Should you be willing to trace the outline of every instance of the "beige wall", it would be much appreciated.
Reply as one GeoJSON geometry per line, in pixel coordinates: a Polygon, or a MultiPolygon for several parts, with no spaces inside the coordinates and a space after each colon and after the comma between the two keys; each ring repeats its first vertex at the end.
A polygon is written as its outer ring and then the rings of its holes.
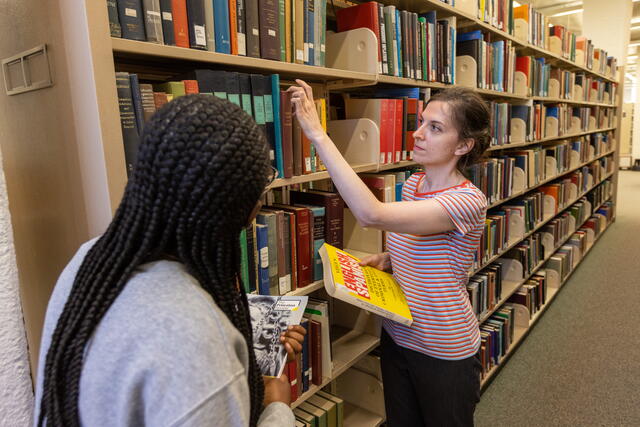
{"type": "Polygon", "coordinates": [[[54,83],[54,87],[15,96],[6,96],[3,87],[0,96],[0,140],[14,234],[23,308],[32,364],[35,369],[46,305],[51,291],[59,274],[81,242],[89,238],[86,221],[70,96],[70,84],[65,63],[64,43],[57,0],[0,0],[0,58],[5,58],[44,43],[48,44],[54,83]]]}

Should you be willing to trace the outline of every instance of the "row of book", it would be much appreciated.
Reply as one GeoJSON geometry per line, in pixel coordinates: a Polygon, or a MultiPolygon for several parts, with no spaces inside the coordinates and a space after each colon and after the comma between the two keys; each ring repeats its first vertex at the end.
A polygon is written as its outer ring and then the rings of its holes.
{"type": "Polygon", "coordinates": [[[526,41],[543,49],[551,50],[551,37],[558,37],[560,55],[564,58],[597,73],[606,74],[608,67],[612,76],[615,72],[618,61],[613,57],[607,56],[607,52],[601,49],[595,48],[591,40],[584,36],[580,36],[559,25],[550,25],[549,18],[528,5],[524,4],[513,9],[514,19],[524,21],[526,28],[526,41]]]}
{"type": "Polygon", "coordinates": [[[504,155],[491,157],[475,164],[467,169],[467,176],[487,197],[490,204],[509,197],[514,193],[514,168],[518,168],[523,172],[524,180],[522,187],[517,190],[522,191],[533,187],[546,179],[556,176],[577,165],[589,161],[589,159],[609,151],[613,148],[611,135],[604,135],[592,134],[575,139],[571,141],[557,142],[550,145],[508,152],[504,155]],[[547,162],[547,157],[553,158],[556,162],[547,162]]]}
{"type": "Polygon", "coordinates": [[[504,251],[514,239],[520,239],[525,234],[532,231],[541,223],[556,214],[573,201],[578,195],[590,190],[594,183],[600,182],[606,174],[613,171],[613,157],[605,157],[575,171],[558,181],[539,187],[523,196],[509,201],[499,207],[488,210],[484,231],[481,237],[480,244],[475,254],[474,263],[474,269],[478,269],[485,264],[488,260],[504,251]],[[513,215],[518,215],[524,226],[519,230],[510,230],[513,215]],[[551,197],[551,203],[547,203],[548,212],[545,212],[545,196],[551,197]],[[553,207],[553,212],[549,211],[553,207]]]}
{"type": "Polygon", "coordinates": [[[455,84],[455,67],[456,17],[449,17],[438,19],[435,10],[421,14],[398,9],[393,5],[385,6],[381,3],[371,1],[336,11],[337,31],[341,32],[361,28],[369,28],[376,36],[378,47],[378,73],[427,81],[434,81],[455,84]]]}
{"type": "MultiPolygon", "coordinates": [[[[528,323],[544,306],[548,302],[551,270],[555,273],[560,281],[564,281],[575,268],[593,243],[590,237],[597,238],[612,220],[614,213],[614,205],[610,202],[606,202],[577,230],[573,234],[569,240],[559,248],[548,260],[546,264],[517,289],[501,307],[497,310],[480,326],[481,332],[481,344],[479,353],[482,366],[482,377],[485,378],[494,367],[500,364],[516,338],[517,322],[517,313],[523,313],[516,307],[521,306],[526,308],[529,318],[523,320],[528,323]]],[[[521,327],[519,334],[524,333],[525,329],[521,327]]]]}
{"type": "Polygon", "coordinates": [[[492,111],[492,117],[490,131],[491,138],[490,145],[494,147],[531,142],[541,139],[559,137],[612,127],[615,123],[615,117],[613,112],[606,108],[597,106],[581,107],[563,103],[555,104],[547,104],[531,101],[521,102],[490,102],[489,106],[492,111]]]}
{"type": "MultiPolygon", "coordinates": [[[[547,257],[556,250],[565,239],[591,215],[594,208],[601,205],[612,195],[612,184],[610,180],[605,180],[585,196],[581,198],[565,211],[548,222],[537,232],[508,252],[502,257],[472,276],[467,285],[467,289],[472,307],[479,319],[488,311],[493,310],[502,298],[503,283],[505,274],[509,269],[504,264],[505,259],[517,259],[523,267],[521,277],[509,277],[510,280],[520,280],[529,275],[534,267],[538,267],[542,259],[547,257]],[[545,233],[549,235],[552,239],[544,240],[545,233]]],[[[483,235],[483,250],[501,245],[500,250],[490,253],[496,255],[501,252],[508,243],[510,216],[530,213],[540,197],[529,200],[533,202],[519,210],[514,207],[508,207],[488,213],[487,218],[487,226],[483,235]]],[[[535,217],[535,211],[530,217],[535,217]]]]}
{"type": "Polygon", "coordinates": [[[344,400],[333,394],[320,390],[306,400],[293,410],[296,422],[296,427],[344,427],[344,400]]]}
{"type": "Polygon", "coordinates": [[[325,66],[326,20],[326,0],[107,0],[111,36],[167,45],[309,65],[325,66]]]}

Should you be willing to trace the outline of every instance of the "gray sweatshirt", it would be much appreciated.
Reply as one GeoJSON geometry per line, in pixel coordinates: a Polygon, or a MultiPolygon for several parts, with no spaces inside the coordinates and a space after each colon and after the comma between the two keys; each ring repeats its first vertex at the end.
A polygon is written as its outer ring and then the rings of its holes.
{"type": "MultiPolygon", "coordinates": [[[[86,346],[79,393],[79,412],[82,426],[247,426],[250,418],[250,395],[247,381],[248,355],[244,338],[210,297],[179,262],[159,261],[140,266],[100,322],[86,346]]],[[[40,407],[45,359],[58,318],[61,313],[82,260],[94,241],[83,245],[61,274],[48,305],[41,344],[36,394],[35,421],[37,422],[40,407]]],[[[294,416],[288,405],[279,402],[270,404],[263,412],[258,423],[260,427],[279,427],[294,426],[294,416]]]]}

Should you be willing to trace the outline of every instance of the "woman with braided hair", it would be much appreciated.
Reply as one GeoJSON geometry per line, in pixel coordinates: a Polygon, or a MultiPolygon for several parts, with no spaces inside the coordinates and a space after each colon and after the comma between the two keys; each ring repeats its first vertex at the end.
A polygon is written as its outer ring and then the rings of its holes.
{"type": "MultiPolygon", "coordinates": [[[[60,276],[49,303],[43,334],[36,397],[35,423],[50,426],[175,426],[294,426],[294,418],[290,406],[290,385],[286,376],[264,382],[255,362],[246,294],[238,280],[240,258],[239,233],[255,216],[266,186],[273,177],[265,138],[252,118],[230,102],[203,94],[180,97],[159,110],[145,126],[136,166],[112,221],[103,236],[83,245],[60,276]]],[[[290,357],[300,351],[304,330],[299,325],[281,337],[290,357]]]]}

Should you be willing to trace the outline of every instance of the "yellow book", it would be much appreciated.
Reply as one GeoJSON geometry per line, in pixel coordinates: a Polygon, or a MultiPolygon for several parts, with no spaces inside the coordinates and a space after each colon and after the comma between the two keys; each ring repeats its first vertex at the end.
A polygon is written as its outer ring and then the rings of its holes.
{"type": "Polygon", "coordinates": [[[323,263],[324,279],[324,286],[329,295],[333,297],[384,317],[409,326],[412,322],[412,317],[404,294],[399,284],[390,274],[369,266],[363,267],[359,265],[359,259],[343,251],[325,243],[319,251],[323,263]]]}

